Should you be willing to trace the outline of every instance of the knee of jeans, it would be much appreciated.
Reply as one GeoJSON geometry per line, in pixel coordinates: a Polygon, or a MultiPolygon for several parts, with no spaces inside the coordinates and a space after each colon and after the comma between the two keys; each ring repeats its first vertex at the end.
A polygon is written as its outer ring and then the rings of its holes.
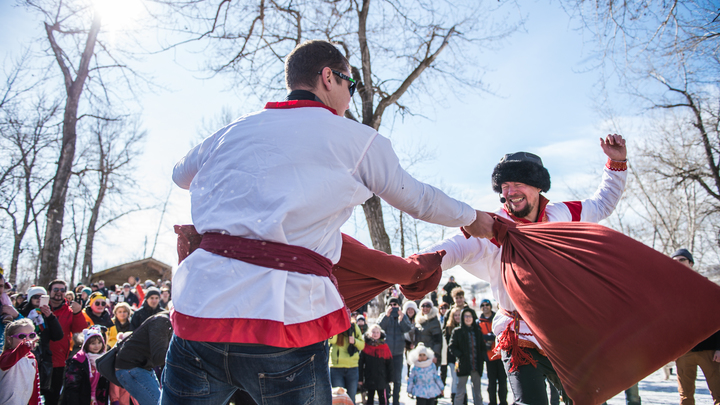
{"type": "Polygon", "coordinates": [[[263,401],[263,404],[305,404],[312,403],[315,399],[316,384],[315,365],[316,355],[312,355],[311,357],[292,367],[284,371],[269,373],[262,373],[258,374],[259,384],[263,401]]]}

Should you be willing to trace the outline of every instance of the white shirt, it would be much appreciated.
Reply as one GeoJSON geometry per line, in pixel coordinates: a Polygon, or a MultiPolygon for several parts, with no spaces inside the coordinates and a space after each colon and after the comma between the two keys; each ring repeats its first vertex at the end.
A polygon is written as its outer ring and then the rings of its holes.
{"type": "MultiPolygon", "coordinates": [[[[425,221],[457,227],[474,222],[475,212],[469,205],[450,198],[438,189],[418,181],[402,169],[389,141],[371,128],[335,115],[325,108],[305,107],[289,109],[266,109],[243,117],[212,135],[192,150],[174,167],[173,180],[181,187],[190,190],[193,222],[199,233],[215,232],[305,247],[328,258],[335,264],[340,258],[342,244],[340,228],[350,216],[354,207],[364,202],[375,193],[391,205],[425,221]]],[[[316,319],[344,307],[339,294],[328,278],[265,268],[223,257],[198,249],[181,263],[173,278],[173,298],[176,312],[203,318],[237,318],[273,320],[288,325],[316,319]]]]}

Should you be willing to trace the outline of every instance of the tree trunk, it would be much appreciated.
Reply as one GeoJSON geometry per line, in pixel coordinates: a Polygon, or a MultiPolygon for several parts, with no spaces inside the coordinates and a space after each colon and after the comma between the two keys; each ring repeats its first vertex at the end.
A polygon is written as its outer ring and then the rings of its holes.
{"type": "MultiPolygon", "coordinates": [[[[82,281],[87,282],[92,274],[93,270],[92,256],[94,243],[94,237],[96,234],[96,226],[99,216],[99,211],[105,196],[107,188],[107,180],[108,176],[105,172],[105,168],[102,162],[100,170],[101,173],[98,194],[91,211],[91,217],[88,223],[85,248],[82,269],[83,276],[82,281]]],[[[101,154],[101,162],[105,159],[105,156],[101,154]]]]}
{"type": "Polygon", "coordinates": [[[378,196],[374,195],[362,205],[367,221],[372,243],[374,248],[389,254],[392,253],[391,248],[390,241],[384,226],[383,216],[381,204],[381,200],[378,196]]]}
{"type": "Polygon", "coordinates": [[[45,235],[41,257],[41,266],[38,281],[39,285],[46,285],[57,277],[60,250],[62,243],[62,233],[67,190],[75,154],[77,115],[79,103],[84,85],[89,73],[89,64],[94,53],[94,49],[101,24],[99,13],[95,13],[78,68],[75,80],[72,79],[72,72],[67,66],[64,59],[64,53],[55,40],[53,32],[60,29],[57,25],[52,26],[45,24],[48,39],[64,77],[67,96],[63,121],[62,143],[56,175],[53,182],[51,194],[48,206],[45,235]]]}

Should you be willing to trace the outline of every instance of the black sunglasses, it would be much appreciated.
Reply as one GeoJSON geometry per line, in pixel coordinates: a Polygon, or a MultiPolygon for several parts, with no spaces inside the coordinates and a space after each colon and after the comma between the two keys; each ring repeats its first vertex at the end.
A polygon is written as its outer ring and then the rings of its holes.
{"type": "MultiPolygon", "coordinates": [[[[352,97],[354,94],[357,86],[357,82],[352,78],[346,75],[341,72],[331,69],[331,72],[336,75],[342,79],[349,81],[351,83],[349,87],[350,96],[352,97]]],[[[322,74],[321,70],[318,74],[322,74]]]]}
{"type": "Polygon", "coordinates": [[[106,302],[102,301],[98,301],[94,302],[94,305],[99,307],[100,306],[104,306],[102,307],[106,306],[106,302]]]}

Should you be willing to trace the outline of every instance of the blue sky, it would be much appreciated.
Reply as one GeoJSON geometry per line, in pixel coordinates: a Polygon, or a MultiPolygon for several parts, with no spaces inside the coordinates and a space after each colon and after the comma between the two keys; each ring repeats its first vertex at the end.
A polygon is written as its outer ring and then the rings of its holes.
{"type": "MultiPolygon", "coordinates": [[[[423,115],[429,118],[413,117],[393,120],[387,115],[381,133],[391,138],[399,151],[420,144],[434,152],[435,159],[411,170],[418,177],[431,183],[440,183],[479,209],[494,210],[500,204],[491,190],[489,178],[493,167],[503,154],[522,150],[538,153],[551,173],[553,186],[547,196],[552,200],[571,198],[571,189],[593,188],[599,180],[599,172],[605,160],[597,140],[607,133],[607,127],[594,107],[596,71],[586,71],[586,61],[593,51],[576,26],[554,2],[527,2],[519,7],[528,16],[524,29],[512,35],[498,51],[485,53],[482,60],[489,69],[484,78],[498,96],[466,92],[457,98],[451,87],[439,103],[429,99],[423,115]]],[[[260,103],[240,97],[228,87],[229,78],[223,76],[201,81],[198,73],[189,71],[173,61],[202,57],[181,52],[149,56],[140,66],[168,90],[142,95],[143,122],[148,134],[144,154],[138,164],[140,188],[161,198],[173,187],[173,201],[163,221],[156,258],[171,264],[176,263],[174,234],[171,225],[190,222],[188,194],[171,184],[170,176],[174,163],[183,156],[197,138],[201,119],[213,117],[224,105],[239,111],[250,112],[261,107],[260,103]]],[[[133,215],[114,230],[105,231],[99,236],[102,247],[95,255],[96,270],[141,258],[146,236],[151,242],[158,225],[158,212],[133,215]]],[[[6,60],[20,50],[22,45],[37,39],[42,33],[41,23],[6,1],[0,3],[0,51],[6,60]]],[[[369,241],[360,208],[345,230],[365,242],[369,241]]],[[[3,251],[0,260],[7,262],[10,252],[3,251]]],[[[626,133],[631,140],[634,134],[626,133]]]]}

